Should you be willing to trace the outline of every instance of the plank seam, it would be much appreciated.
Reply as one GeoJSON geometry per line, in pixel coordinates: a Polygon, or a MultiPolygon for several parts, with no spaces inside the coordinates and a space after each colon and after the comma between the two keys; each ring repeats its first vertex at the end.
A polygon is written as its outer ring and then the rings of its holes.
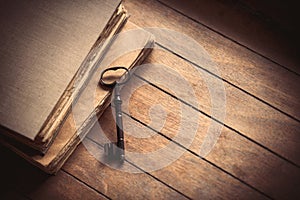
{"type": "Polygon", "coordinates": [[[65,173],[69,176],[73,178],[80,183],[84,185],[90,189],[101,195],[106,198],[111,200],[111,198],[101,192],[88,184],[82,180],[78,178],[77,177],[66,170],[65,169],[61,169],[61,171],[65,173]]]}
{"type": "Polygon", "coordinates": [[[175,99],[181,102],[190,107],[196,111],[213,120],[231,130],[241,136],[259,146],[273,154],[287,162],[297,167],[298,168],[300,168],[300,166],[292,161],[291,161],[278,153],[263,145],[251,138],[247,136],[241,132],[237,130],[222,122],[197,108],[181,99],[166,91],[158,86],[157,86],[149,81],[138,75],[134,74],[135,76],[143,81],[147,82],[150,85],[165,93],[175,99]]]}
{"type": "Polygon", "coordinates": [[[149,126],[143,122],[127,113],[123,112],[124,114],[142,125],[153,131],[170,141],[187,151],[197,157],[198,157],[209,164],[228,175],[249,187],[257,192],[270,199],[274,199],[273,198],[256,188],[250,184],[246,182],[234,175],[224,169],[220,167],[214,163],[202,157],[196,153],[185,147],[179,143],[173,140],[169,137],[165,135],[160,132],[149,126]]]}
{"type": "Polygon", "coordinates": [[[196,23],[201,25],[210,30],[235,43],[242,47],[243,47],[252,52],[273,63],[286,70],[298,76],[300,76],[300,74],[297,72],[283,65],[264,55],[263,54],[256,51],[237,41],[214,29],[203,23],[199,21],[198,21],[182,12],[168,5],[163,2],[159,1],[161,0],[155,0],[158,2],[168,8],[174,11],[191,20],[196,23]]]}
{"type": "MultiPolygon", "coordinates": [[[[181,195],[187,198],[188,199],[192,199],[180,191],[175,188],[174,188],[161,180],[154,176],[148,172],[144,170],[130,161],[125,158],[125,161],[134,167],[140,170],[144,173],[151,177],[157,181],[161,183],[171,189],[175,191],[181,195]]],[[[87,136],[86,138],[97,145],[102,147],[104,146],[91,138],[87,136]]],[[[127,115],[126,113],[122,112],[123,113],[127,115]]]]}
{"type": "Polygon", "coordinates": [[[131,165],[136,167],[138,169],[142,171],[146,174],[153,178],[157,181],[165,185],[175,191],[182,195],[188,199],[193,199],[189,197],[185,194],[175,188],[164,182],[158,178],[148,172],[144,170],[138,166],[136,165],[132,162],[126,159],[127,162],[131,164],[131,165]]]}
{"type": "Polygon", "coordinates": [[[270,103],[260,98],[240,87],[221,77],[215,74],[201,66],[196,63],[195,63],[180,55],[168,48],[157,42],[154,43],[156,44],[162,48],[173,54],[187,62],[195,66],[201,70],[206,72],[215,77],[227,83],[237,89],[252,97],[261,102],[269,106],[282,114],[283,114],[292,119],[300,123],[300,120],[293,116],[280,109],[276,107],[270,103]]]}

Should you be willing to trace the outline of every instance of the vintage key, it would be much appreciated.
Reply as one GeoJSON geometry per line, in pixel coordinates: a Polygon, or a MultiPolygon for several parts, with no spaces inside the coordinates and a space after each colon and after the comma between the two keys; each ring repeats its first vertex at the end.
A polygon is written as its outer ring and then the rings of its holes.
{"type": "Polygon", "coordinates": [[[119,66],[117,67],[113,67],[105,69],[101,74],[100,81],[101,86],[103,86],[109,88],[114,88],[113,105],[115,108],[116,125],[117,135],[117,143],[108,143],[104,145],[104,151],[109,160],[116,160],[123,164],[125,157],[124,132],[123,131],[122,108],[121,109],[122,102],[120,93],[121,85],[125,84],[129,79],[130,77],[129,71],[128,69],[124,67],[119,66]],[[114,71],[119,70],[121,69],[127,71],[123,80],[111,82],[112,83],[105,82],[103,77],[106,72],[110,71],[114,71]]]}

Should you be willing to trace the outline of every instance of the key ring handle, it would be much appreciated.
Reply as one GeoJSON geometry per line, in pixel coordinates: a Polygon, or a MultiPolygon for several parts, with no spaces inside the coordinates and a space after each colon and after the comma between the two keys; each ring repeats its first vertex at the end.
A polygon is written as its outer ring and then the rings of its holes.
{"type": "Polygon", "coordinates": [[[109,88],[113,88],[116,84],[121,85],[125,84],[126,83],[127,83],[130,78],[130,73],[128,69],[128,68],[121,66],[114,66],[116,67],[111,67],[104,70],[102,72],[100,76],[100,83],[101,85],[109,88]],[[115,71],[120,69],[124,70],[126,71],[124,80],[120,82],[116,81],[112,82],[113,83],[108,83],[103,80],[103,77],[106,72],[111,71],[115,71]]]}

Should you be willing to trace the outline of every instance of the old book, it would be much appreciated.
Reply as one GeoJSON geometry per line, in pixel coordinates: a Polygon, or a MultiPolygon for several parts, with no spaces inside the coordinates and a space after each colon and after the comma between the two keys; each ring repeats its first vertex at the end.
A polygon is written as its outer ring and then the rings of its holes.
{"type": "Polygon", "coordinates": [[[92,0],[88,1],[72,0],[5,0],[0,2],[0,41],[1,45],[0,56],[1,60],[0,75],[0,127],[1,133],[41,152],[45,153],[57,134],[70,109],[72,102],[82,90],[86,82],[93,73],[94,65],[102,52],[109,43],[109,38],[120,29],[126,20],[127,16],[121,4],[121,0],[92,0]],[[74,80],[76,80],[76,87],[74,87],[74,80]]]}
{"type": "MultiPolygon", "coordinates": [[[[110,102],[111,91],[99,87],[99,81],[100,73],[106,68],[112,66],[124,66],[130,69],[137,66],[142,63],[149,53],[154,42],[152,35],[145,31],[128,22],[122,30],[121,34],[114,39],[111,45],[105,53],[103,58],[98,63],[96,71],[79,97],[76,103],[73,104],[71,111],[64,123],[53,143],[45,155],[41,155],[23,148],[20,144],[13,141],[8,138],[0,137],[0,143],[8,147],[33,164],[48,173],[54,173],[58,171],[66,160],[71,154],[79,143],[93,126],[110,102]]],[[[120,72],[119,77],[125,72],[120,72]]]]}

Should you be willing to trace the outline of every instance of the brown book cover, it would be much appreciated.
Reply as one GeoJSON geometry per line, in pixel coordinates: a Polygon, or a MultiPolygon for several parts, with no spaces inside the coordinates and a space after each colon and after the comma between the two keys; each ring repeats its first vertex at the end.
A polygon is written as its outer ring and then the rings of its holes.
{"type": "Polygon", "coordinates": [[[5,0],[0,2],[1,20],[0,38],[1,46],[0,55],[1,59],[0,76],[0,90],[1,94],[0,103],[0,127],[1,133],[43,153],[46,152],[59,130],[69,111],[73,100],[83,90],[86,81],[92,76],[94,64],[98,56],[109,43],[107,39],[117,32],[127,19],[127,15],[121,4],[121,0],[93,0],[89,1],[57,0],[50,1],[46,0],[5,0]],[[74,80],[78,81],[74,89],[74,80]]]}
{"type": "MultiPolygon", "coordinates": [[[[7,138],[0,137],[0,143],[8,147],[33,164],[48,173],[54,173],[58,171],[80,142],[92,127],[110,103],[109,99],[112,92],[99,87],[99,80],[101,71],[107,67],[116,66],[123,66],[130,69],[140,65],[150,52],[154,41],[152,35],[144,30],[137,27],[131,23],[127,23],[121,32],[121,37],[117,36],[113,41],[111,46],[106,51],[103,58],[98,64],[98,68],[87,85],[88,85],[78,98],[77,102],[72,105],[71,111],[61,128],[53,143],[45,155],[41,155],[23,148],[20,144],[10,140],[7,138]],[[122,33],[129,33],[124,36],[122,33]],[[94,102],[91,106],[90,102],[94,102]]],[[[123,71],[118,75],[122,76],[123,71]]]]}

